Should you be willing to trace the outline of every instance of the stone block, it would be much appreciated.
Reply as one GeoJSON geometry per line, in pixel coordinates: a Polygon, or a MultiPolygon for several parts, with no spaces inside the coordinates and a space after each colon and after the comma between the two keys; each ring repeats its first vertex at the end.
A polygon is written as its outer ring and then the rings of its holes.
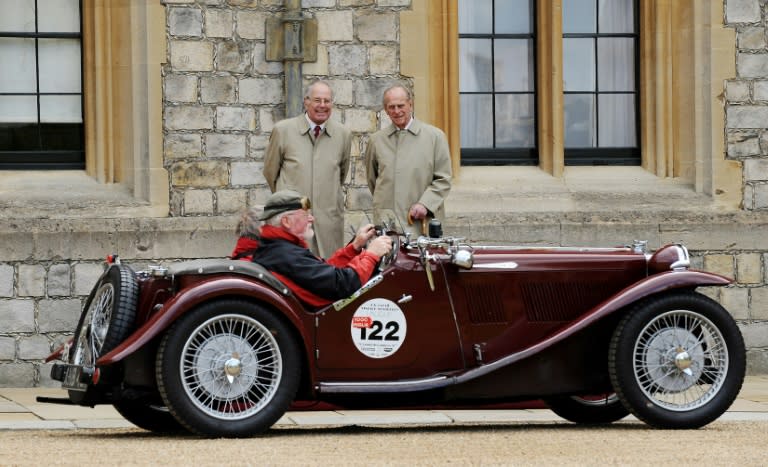
{"type": "Polygon", "coordinates": [[[761,349],[747,350],[747,362],[746,375],[758,375],[762,376],[768,373],[768,351],[767,351],[761,349]]]}
{"type": "Polygon", "coordinates": [[[302,0],[302,8],[328,8],[336,6],[336,0],[302,0]]]}
{"type": "Polygon", "coordinates": [[[205,143],[208,157],[213,158],[244,158],[246,150],[246,135],[238,134],[231,134],[211,133],[204,136],[205,143]]]}
{"type": "Polygon", "coordinates": [[[363,109],[346,109],[344,112],[344,117],[345,124],[352,132],[369,133],[376,131],[376,114],[374,111],[363,109]]]}
{"type": "Polygon", "coordinates": [[[235,103],[237,98],[236,95],[237,80],[235,77],[227,75],[224,76],[219,75],[215,76],[206,76],[201,78],[201,101],[204,103],[235,103]]]}
{"type": "MultiPolygon", "coordinates": [[[[240,7],[252,8],[258,6],[259,0],[227,0],[228,4],[233,6],[240,7]]],[[[270,0],[260,0],[266,5],[272,4],[272,6],[277,6],[275,1],[270,2],[270,0]]]]}
{"type": "Polygon", "coordinates": [[[30,388],[35,386],[35,368],[33,363],[0,363],[0,387],[9,387],[30,388]]]}
{"type": "Polygon", "coordinates": [[[209,215],[213,214],[213,192],[210,190],[186,190],[184,193],[184,214],[188,215],[205,214],[209,215]]]}
{"type": "Polygon", "coordinates": [[[197,8],[174,8],[168,8],[168,23],[169,31],[171,36],[183,36],[202,37],[202,11],[197,8]]]}
{"type": "Polygon", "coordinates": [[[367,74],[368,69],[367,64],[367,48],[362,45],[333,45],[328,47],[329,51],[329,72],[333,75],[359,76],[367,74]]]}
{"type": "Polygon", "coordinates": [[[759,156],[761,152],[759,141],[759,136],[757,131],[738,131],[728,130],[727,152],[729,157],[736,158],[759,156]]]}
{"type": "Polygon", "coordinates": [[[244,39],[249,39],[264,40],[266,36],[265,31],[265,26],[267,15],[266,13],[251,11],[241,11],[236,11],[237,24],[236,28],[238,36],[244,39]]]}
{"type": "MultiPolygon", "coordinates": [[[[726,114],[727,118],[726,127],[730,129],[760,129],[765,127],[765,122],[768,121],[768,107],[762,106],[747,105],[733,106],[727,106],[726,114]]],[[[768,76],[768,69],[767,72],[764,76],[768,76]]]]}
{"type": "Polygon", "coordinates": [[[464,225],[469,227],[468,241],[483,244],[516,245],[549,246],[560,246],[561,238],[560,226],[556,224],[544,224],[512,223],[505,225],[494,220],[494,215],[486,218],[471,219],[456,225],[464,225]]]}
{"type": "Polygon", "coordinates": [[[0,361],[6,360],[11,361],[16,358],[16,339],[13,337],[6,337],[0,336],[0,361]]]}
{"type": "Polygon", "coordinates": [[[744,325],[740,326],[741,331],[745,341],[745,346],[749,349],[759,348],[762,349],[768,348],[768,322],[761,322],[759,323],[751,323],[745,326],[744,325]]]}
{"type": "Polygon", "coordinates": [[[8,264],[0,264],[0,297],[12,297],[14,293],[14,267],[8,264]]]}
{"type": "Polygon", "coordinates": [[[407,7],[411,6],[411,0],[377,0],[378,6],[385,7],[407,7]]]}
{"type": "Polygon", "coordinates": [[[216,108],[216,129],[220,130],[239,131],[255,131],[256,127],[256,118],[255,109],[251,106],[221,106],[216,108]]]}
{"type": "Polygon", "coordinates": [[[352,7],[369,6],[374,4],[376,0],[339,0],[339,7],[352,7]]]}
{"type": "Polygon", "coordinates": [[[752,184],[746,183],[743,188],[743,196],[742,205],[745,210],[754,210],[754,190],[752,184]]]}
{"type": "Polygon", "coordinates": [[[182,162],[174,163],[170,168],[170,172],[172,184],[177,187],[220,187],[226,185],[228,181],[227,164],[219,161],[200,161],[198,162],[182,162]]]}
{"type": "Polygon", "coordinates": [[[370,108],[378,110],[382,108],[382,99],[384,90],[392,85],[400,83],[398,80],[389,78],[376,78],[374,79],[358,80],[354,81],[354,92],[355,104],[360,107],[370,108]]]}
{"type": "Polygon", "coordinates": [[[733,255],[727,254],[708,254],[704,256],[704,269],[709,272],[720,274],[729,277],[735,277],[734,268],[734,259],[733,255]]]}
{"type": "Polygon", "coordinates": [[[355,14],[354,21],[355,29],[357,32],[357,38],[361,41],[396,41],[398,32],[398,13],[391,12],[381,13],[373,13],[366,11],[355,14]]]}
{"type": "Polygon", "coordinates": [[[275,108],[259,108],[259,127],[262,132],[269,133],[271,132],[274,126],[275,122],[281,120],[283,116],[283,112],[279,109],[275,108]]]}
{"type": "Polygon", "coordinates": [[[209,8],[204,12],[205,22],[205,32],[207,37],[224,38],[231,38],[234,31],[234,20],[233,11],[226,9],[217,9],[209,8]]]}
{"type": "Polygon", "coordinates": [[[46,337],[42,335],[33,335],[35,336],[21,337],[18,344],[19,354],[19,359],[26,360],[41,360],[48,356],[51,352],[51,348],[50,343],[46,337]]]}
{"type": "Polygon", "coordinates": [[[320,11],[315,14],[318,22],[318,40],[321,42],[328,42],[351,41],[354,39],[353,30],[353,12],[350,10],[345,10],[341,11],[320,11]]]}
{"type": "Polygon", "coordinates": [[[329,82],[333,90],[333,94],[334,104],[337,105],[349,106],[354,104],[353,89],[354,89],[352,80],[339,79],[329,80],[329,82]]]}
{"type": "Polygon", "coordinates": [[[268,135],[251,135],[249,138],[249,150],[250,156],[256,159],[263,160],[263,151],[266,149],[269,139],[268,135]],[[255,156],[259,155],[259,157],[255,156]]]}
{"type": "Polygon", "coordinates": [[[46,272],[43,266],[35,264],[20,264],[18,267],[18,297],[35,297],[44,296],[45,292],[45,278],[46,272]]]}
{"type": "Polygon", "coordinates": [[[192,103],[197,102],[197,76],[193,75],[179,74],[169,74],[164,78],[165,96],[166,102],[183,103],[192,103]]]}
{"type": "Polygon", "coordinates": [[[3,332],[15,333],[22,332],[35,332],[34,306],[35,304],[33,300],[0,300],[0,322],[2,325],[3,332]]]}
{"type": "Polygon", "coordinates": [[[266,185],[266,180],[263,175],[263,163],[259,162],[233,162],[231,168],[231,186],[243,186],[266,185]]]}
{"type": "Polygon", "coordinates": [[[247,201],[247,190],[215,190],[216,206],[216,214],[234,214],[239,213],[246,207],[247,201]]]}
{"type": "MultiPolygon", "coordinates": [[[[40,332],[61,332],[68,333],[73,332],[77,325],[85,302],[73,297],[72,299],[52,300],[43,300],[39,301],[38,324],[40,332]]],[[[91,285],[95,285],[95,279],[91,285]]]]}
{"type": "MultiPolygon", "coordinates": [[[[266,46],[262,43],[254,43],[252,50],[252,61],[255,74],[260,75],[280,75],[283,71],[283,63],[278,61],[266,61],[266,46]]],[[[304,62],[302,70],[305,75],[309,75],[314,74],[307,70],[308,62],[304,62]]]]}
{"type": "Polygon", "coordinates": [[[399,69],[397,58],[397,50],[396,46],[389,46],[375,45],[370,47],[369,54],[369,63],[370,73],[374,75],[391,75],[397,73],[399,69]]]}
{"type": "Polygon", "coordinates": [[[726,23],[756,23],[761,20],[760,3],[755,0],[728,0],[726,3],[725,13],[726,23]]]}
{"type": "Polygon", "coordinates": [[[662,246],[657,226],[652,224],[646,225],[601,222],[597,223],[590,222],[580,223],[563,222],[561,226],[562,232],[560,243],[564,246],[607,247],[613,247],[629,245],[635,240],[644,240],[648,242],[649,249],[655,249],[662,246]]]}
{"type": "MultiPolygon", "coordinates": [[[[768,80],[756,80],[753,82],[754,94],[754,101],[768,101],[768,80]]],[[[763,133],[763,138],[765,138],[767,134],[763,133]]],[[[764,151],[764,154],[768,152],[768,151],[764,151]]]]}
{"type": "Polygon", "coordinates": [[[239,84],[240,96],[240,102],[248,104],[279,104],[283,102],[283,86],[282,79],[274,78],[246,78],[240,80],[239,84]]]}
{"type": "Polygon", "coordinates": [[[164,110],[164,119],[167,130],[213,130],[214,112],[213,108],[207,106],[191,105],[179,105],[177,106],[166,106],[164,110]]]}
{"type": "Polygon", "coordinates": [[[105,265],[101,263],[79,263],[74,265],[74,294],[77,296],[88,296],[95,285],[105,270],[105,265]]]}
{"type": "Polygon", "coordinates": [[[164,155],[167,160],[189,158],[200,158],[202,155],[202,139],[200,134],[194,133],[168,133],[164,139],[164,155]]]}
{"type": "Polygon", "coordinates": [[[754,320],[768,320],[768,287],[764,286],[750,289],[751,300],[750,303],[750,318],[754,320]]]}
{"type": "Polygon", "coordinates": [[[762,283],[762,256],[758,253],[743,253],[736,255],[736,278],[739,284],[753,284],[762,283]]]}
{"type": "Polygon", "coordinates": [[[248,70],[251,64],[251,48],[244,42],[227,41],[216,44],[215,63],[215,70],[220,71],[238,73],[243,73],[248,70]]]}
{"type": "Polygon", "coordinates": [[[313,62],[304,62],[302,66],[302,71],[305,76],[325,76],[329,74],[328,67],[328,52],[327,47],[323,44],[317,44],[317,60],[313,62]]]}
{"type": "Polygon", "coordinates": [[[170,57],[171,69],[174,71],[195,71],[200,72],[213,70],[213,47],[212,43],[203,41],[186,41],[170,40],[170,57]]]}
{"type": "Polygon", "coordinates": [[[762,183],[753,186],[754,199],[754,203],[753,208],[757,210],[763,210],[768,209],[768,184],[762,183]]]}
{"type": "Polygon", "coordinates": [[[768,54],[764,53],[760,53],[748,54],[742,53],[737,55],[737,59],[736,63],[738,76],[742,78],[765,78],[768,74],[768,54]]]}
{"type": "Polygon", "coordinates": [[[765,32],[765,28],[761,27],[745,27],[740,30],[737,30],[737,43],[739,49],[756,50],[766,48],[765,32]]]}
{"type": "Polygon", "coordinates": [[[71,292],[70,287],[70,268],[69,264],[55,264],[50,266],[47,277],[47,294],[49,297],[60,296],[69,296],[71,292]]]}
{"type": "Polygon", "coordinates": [[[257,187],[249,191],[248,202],[248,207],[256,207],[260,208],[263,207],[271,193],[268,187],[264,186],[260,186],[262,187],[257,187]]]}
{"type": "Polygon", "coordinates": [[[749,319],[749,289],[745,288],[729,287],[721,289],[720,298],[720,303],[736,320],[745,320],[749,319]]]}
{"type": "Polygon", "coordinates": [[[748,159],[743,162],[744,172],[744,177],[746,181],[768,181],[768,159],[748,159]]]}

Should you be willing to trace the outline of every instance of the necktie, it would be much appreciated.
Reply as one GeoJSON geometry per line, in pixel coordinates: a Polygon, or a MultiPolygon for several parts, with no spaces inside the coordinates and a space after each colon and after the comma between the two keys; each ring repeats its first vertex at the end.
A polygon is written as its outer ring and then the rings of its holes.
{"type": "Polygon", "coordinates": [[[317,139],[321,131],[321,127],[318,125],[316,126],[315,126],[313,130],[314,132],[314,138],[317,139]]]}

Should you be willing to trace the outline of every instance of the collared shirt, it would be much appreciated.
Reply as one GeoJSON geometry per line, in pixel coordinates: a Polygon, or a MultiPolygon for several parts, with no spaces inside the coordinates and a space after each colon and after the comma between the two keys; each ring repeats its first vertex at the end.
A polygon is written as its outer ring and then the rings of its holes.
{"type": "Polygon", "coordinates": [[[310,133],[314,130],[315,126],[320,126],[321,130],[320,129],[320,133],[323,133],[325,128],[325,123],[319,124],[318,124],[314,122],[309,118],[307,113],[304,113],[305,119],[307,120],[310,133]]]}

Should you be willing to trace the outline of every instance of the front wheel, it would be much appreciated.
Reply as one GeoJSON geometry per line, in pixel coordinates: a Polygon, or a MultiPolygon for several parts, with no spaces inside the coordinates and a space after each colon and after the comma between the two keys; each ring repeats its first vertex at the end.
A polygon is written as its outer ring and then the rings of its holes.
{"type": "Polygon", "coordinates": [[[546,398],[544,401],[554,413],[561,417],[574,423],[592,425],[608,424],[622,419],[629,415],[629,411],[623,406],[618,396],[614,393],[592,396],[562,396],[546,398]]]}
{"type": "Polygon", "coordinates": [[[746,356],[743,338],[734,320],[722,306],[705,296],[692,291],[676,291],[663,295],[651,297],[636,305],[619,324],[612,338],[609,350],[609,372],[614,389],[632,414],[654,427],[678,429],[698,428],[712,422],[728,409],[740,391],[745,374],[746,356]]]}
{"type": "Polygon", "coordinates": [[[243,300],[229,299],[205,304],[183,316],[166,334],[162,340],[157,355],[156,376],[160,393],[165,404],[177,420],[189,430],[205,436],[241,437],[260,434],[274,424],[287,410],[297,391],[301,370],[300,350],[290,329],[279,317],[260,306],[243,300]]]}

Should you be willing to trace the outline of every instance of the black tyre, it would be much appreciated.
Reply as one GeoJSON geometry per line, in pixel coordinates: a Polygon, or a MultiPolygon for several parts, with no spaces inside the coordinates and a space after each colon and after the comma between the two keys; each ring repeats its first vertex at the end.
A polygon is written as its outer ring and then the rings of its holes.
{"type": "MultiPolygon", "coordinates": [[[[70,350],[69,359],[70,363],[87,367],[93,367],[98,358],[118,346],[132,331],[134,327],[139,290],[135,274],[130,267],[114,264],[108,268],[95,285],[87,301],[74,334],[73,344],[70,350]]],[[[70,398],[76,403],[85,396],[81,391],[69,391],[70,398]]]]}
{"type": "Polygon", "coordinates": [[[608,424],[622,419],[629,415],[629,411],[623,406],[618,396],[614,393],[591,396],[572,396],[552,397],[544,399],[545,402],[554,413],[563,418],[574,423],[591,425],[608,424]]]}
{"type": "Polygon", "coordinates": [[[124,400],[113,404],[114,408],[128,421],[140,428],[157,433],[172,433],[185,432],[186,430],[173,416],[167,408],[161,405],[156,405],[141,401],[124,400]]]}
{"type": "Polygon", "coordinates": [[[161,396],[175,418],[190,431],[207,436],[242,437],[258,434],[272,426],[285,412],[296,394],[301,374],[300,350],[290,329],[279,317],[256,304],[241,300],[229,299],[205,304],[183,316],[163,337],[157,354],[156,375],[161,396]]]}
{"type": "Polygon", "coordinates": [[[692,291],[676,291],[647,299],[635,306],[619,324],[612,338],[609,351],[609,370],[612,384],[623,403],[636,417],[655,427],[677,429],[688,429],[701,427],[715,420],[729,408],[741,389],[746,368],[746,353],[742,336],[734,320],[722,306],[705,296],[692,291]]]}

